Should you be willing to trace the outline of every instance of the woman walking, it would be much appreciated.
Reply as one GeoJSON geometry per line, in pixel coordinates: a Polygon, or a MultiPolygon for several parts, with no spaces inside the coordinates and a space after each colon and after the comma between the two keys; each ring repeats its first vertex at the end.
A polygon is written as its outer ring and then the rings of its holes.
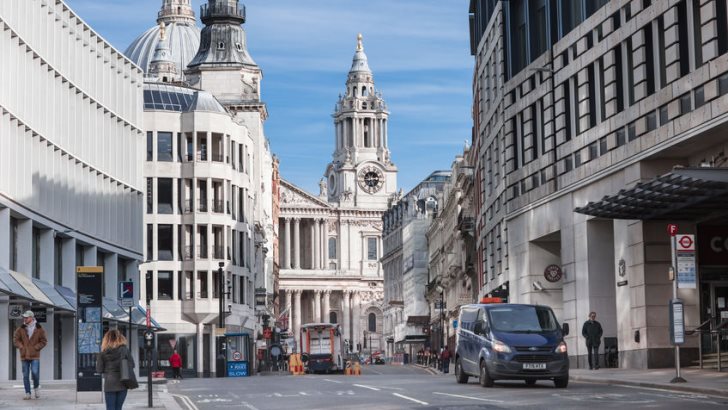
{"type": "Polygon", "coordinates": [[[170,364],[173,370],[173,376],[175,380],[179,379],[181,380],[182,378],[181,374],[182,360],[176,349],[175,349],[173,353],[169,359],[170,364]]]}
{"type": "Polygon", "coordinates": [[[121,374],[122,359],[127,359],[129,366],[128,372],[133,372],[134,366],[133,358],[127,346],[127,340],[123,334],[116,329],[110,329],[104,336],[102,340],[101,353],[98,354],[96,371],[104,374],[104,388],[106,407],[107,410],[121,410],[129,389],[122,383],[121,374]]]}

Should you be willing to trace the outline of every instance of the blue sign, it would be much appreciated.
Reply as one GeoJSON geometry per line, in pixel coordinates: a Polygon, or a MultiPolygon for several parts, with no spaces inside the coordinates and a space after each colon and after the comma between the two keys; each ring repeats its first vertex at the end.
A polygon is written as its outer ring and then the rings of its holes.
{"type": "Polygon", "coordinates": [[[232,361],[227,361],[227,377],[245,377],[249,376],[248,371],[248,361],[240,361],[236,362],[232,361]]]}
{"type": "Polygon", "coordinates": [[[457,329],[458,325],[458,320],[453,320],[453,328],[456,329],[457,329]]]}

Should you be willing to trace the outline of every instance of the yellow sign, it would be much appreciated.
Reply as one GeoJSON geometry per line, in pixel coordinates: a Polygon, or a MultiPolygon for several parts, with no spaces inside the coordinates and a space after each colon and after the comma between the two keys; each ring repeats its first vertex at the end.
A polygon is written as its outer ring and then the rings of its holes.
{"type": "Polygon", "coordinates": [[[215,327],[215,334],[218,335],[223,335],[226,333],[226,329],[224,326],[223,328],[215,327]]]}
{"type": "Polygon", "coordinates": [[[104,266],[77,266],[76,271],[78,273],[103,273],[104,268],[102,267],[104,266]]]}

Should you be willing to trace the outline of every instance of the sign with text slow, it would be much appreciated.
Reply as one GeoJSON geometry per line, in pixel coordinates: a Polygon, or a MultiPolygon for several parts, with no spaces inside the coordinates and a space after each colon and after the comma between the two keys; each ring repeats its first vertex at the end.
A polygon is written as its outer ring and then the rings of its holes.
{"type": "Polygon", "coordinates": [[[102,381],[101,374],[96,373],[96,357],[101,350],[102,328],[102,300],[103,278],[103,267],[77,267],[76,287],[77,291],[77,329],[76,333],[77,359],[77,392],[100,392],[102,388],[102,381]]]}
{"type": "Polygon", "coordinates": [[[720,265],[723,266],[728,265],[728,226],[699,226],[698,231],[698,253],[701,266],[708,266],[706,265],[716,266],[720,265]]]}
{"type": "Polygon", "coordinates": [[[677,277],[677,288],[696,288],[697,284],[697,280],[695,236],[690,234],[680,234],[676,236],[677,277]]]}

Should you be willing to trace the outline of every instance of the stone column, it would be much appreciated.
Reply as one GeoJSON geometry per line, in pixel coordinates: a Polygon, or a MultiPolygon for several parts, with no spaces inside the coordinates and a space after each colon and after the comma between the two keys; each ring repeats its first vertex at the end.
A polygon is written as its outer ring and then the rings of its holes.
{"type": "Polygon", "coordinates": [[[330,318],[330,297],[331,291],[327,289],[323,293],[323,321],[325,322],[329,322],[330,318]]]}
{"type": "Polygon", "coordinates": [[[300,218],[294,218],[294,243],[293,247],[294,253],[294,269],[300,269],[300,256],[301,252],[300,237],[300,218]]]}
{"type": "Polygon", "coordinates": [[[352,337],[351,339],[354,344],[354,348],[356,349],[357,343],[361,343],[361,332],[360,325],[361,319],[360,298],[360,294],[358,291],[354,291],[352,298],[352,337]]]}
{"type": "Polygon", "coordinates": [[[324,219],[323,218],[321,228],[321,245],[322,265],[322,269],[328,269],[328,220],[324,219]]]}
{"type": "Polygon", "coordinates": [[[300,337],[301,317],[302,312],[301,309],[301,293],[302,293],[301,289],[295,289],[294,292],[295,297],[294,305],[295,315],[296,313],[294,329],[296,340],[300,337]]]}
{"type": "Polygon", "coordinates": [[[292,295],[293,293],[291,289],[287,289],[285,290],[286,294],[286,307],[288,314],[288,330],[289,332],[293,330],[293,316],[292,295]]]}
{"type": "Polygon", "coordinates": [[[350,317],[350,303],[349,299],[351,294],[351,290],[344,290],[342,293],[342,314],[343,318],[342,322],[343,326],[343,335],[344,339],[348,339],[351,344],[350,317]]]}
{"type": "Polygon", "coordinates": [[[313,321],[317,323],[321,323],[322,322],[321,313],[321,290],[315,290],[314,293],[314,302],[313,321]]]}
{"type": "Polygon", "coordinates": [[[315,220],[311,218],[310,235],[310,253],[309,251],[310,257],[310,268],[311,270],[315,269],[315,233],[314,235],[315,227],[315,220]]]}
{"type": "Polygon", "coordinates": [[[315,263],[315,269],[322,269],[321,252],[321,220],[317,218],[314,222],[314,245],[315,253],[314,251],[315,263]]]}
{"type": "Polygon", "coordinates": [[[291,269],[291,240],[290,242],[291,235],[290,222],[290,218],[285,218],[284,220],[285,226],[284,230],[285,234],[284,253],[284,258],[283,269],[291,269]]]}

